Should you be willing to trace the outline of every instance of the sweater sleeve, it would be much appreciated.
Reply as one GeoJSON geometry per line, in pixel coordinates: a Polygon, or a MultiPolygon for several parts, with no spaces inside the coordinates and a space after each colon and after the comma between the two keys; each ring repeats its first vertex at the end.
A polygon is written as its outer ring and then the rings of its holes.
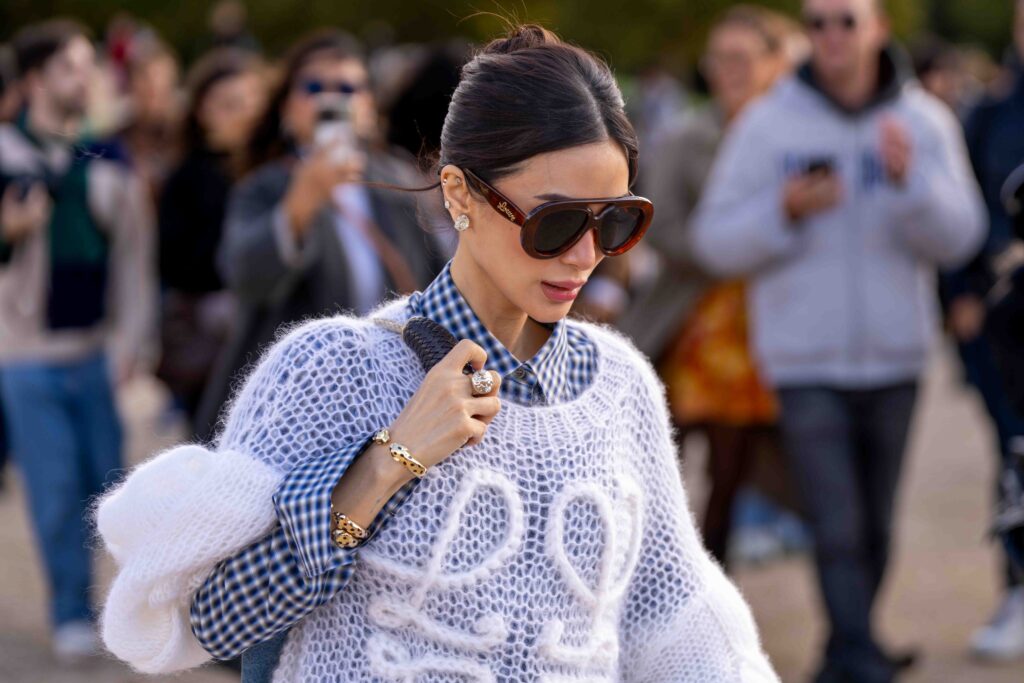
{"type": "MultiPolygon", "coordinates": [[[[343,589],[353,573],[357,551],[337,547],[330,539],[329,501],[331,491],[348,466],[362,453],[368,442],[367,438],[343,448],[341,452],[309,461],[291,471],[273,496],[278,523],[272,533],[218,564],[193,597],[190,609],[191,628],[202,647],[217,659],[229,659],[289,628],[343,589]]],[[[413,488],[411,481],[381,511],[368,529],[369,538],[373,537],[401,505],[413,488]]]]}
{"type": "Polygon", "coordinates": [[[987,234],[984,203],[977,183],[972,172],[962,131],[952,114],[936,106],[928,108],[924,125],[917,126],[918,136],[913,152],[915,156],[906,187],[894,189],[894,230],[904,245],[919,257],[941,267],[955,267],[965,263],[979,251],[987,234]]]}
{"type": "MultiPolygon", "coordinates": [[[[352,573],[358,551],[339,548],[331,539],[330,500],[332,491],[351,463],[363,453],[371,440],[368,434],[337,449],[314,447],[311,456],[288,470],[272,497],[277,524],[272,533],[219,563],[192,598],[190,613],[191,629],[205,650],[218,659],[229,659],[289,628],[343,589],[352,573]]],[[[277,461],[279,454],[264,444],[282,444],[275,435],[288,434],[288,443],[330,442],[328,430],[318,430],[315,410],[317,379],[305,370],[326,365],[315,351],[325,343],[319,335],[305,335],[257,368],[233,407],[220,446],[277,461]],[[303,419],[297,419],[296,409],[301,415],[303,404],[309,407],[303,419]]],[[[390,499],[367,530],[371,539],[401,506],[418,481],[412,480],[390,499]]],[[[356,342],[341,330],[334,330],[335,342],[343,345],[356,342]]]]}
{"type": "Polygon", "coordinates": [[[282,204],[288,185],[288,180],[275,177],[275,173],[284,173],[282,169],[264,168],[243,180],[231,191],[226,212],[223,237],[218,254],[218,263],[223,279],[242,300],[260,302],[270,298],[275,288],[292,270],[304,268],[319,256],[316,231],[311,229],[308,233],[306,242],[300,247],[292,236],[286,220],[282,204]]]}
{"type": "MultiPolygon", "coordinates": [[[[244,385],[231,408],[222,437],[215,449],[190,444],[176,447],[141,464],[98,503],[96,522],[101,538],[117,564],[117,573],[103,607],[102,634],[108,650],[144,673],[166,673],[191,668],[214,656],[229,657],[286,629],[343,588],[356,555],[330,542],[329,500],[332,487],[363,450],[375,421],[382,418],[352,409],[374,368],[365,350],[366,336],[358,323],[330,319],[305,324],[274,345],[244,385]]],[[[412,488],[408,486],[390,500],[369,530],[375,532],[390,518],[412,488]]]]}
{"type": "Polygon", "coordinates": [[[695,528],[688,506],[671,434],[663,390],[651,367],[637,355],[636,362],[644,371],[629,400],[640,400],[635,474],[644,495],[640,548],[637,566],[627,590],[620,625],[622,681],[630,683],[673,683],[710,680],[749,683],[766,683],[779,681],[761,647],[751,611],[738,591],[704,549],[695,528]]]}
{"type": "Polygon", "coordinates": [[[154,345],[158,301],[156,264],[156,223],[153,208],[141,177],[116,164],[98,164],[90,168],[94,182],[90,185],[93,195],[90,200],[110,227],[114,238],[111,262],[113,313],[113,331],[110,350],[118,368],[133,368],[144,353],[154,345]]]}

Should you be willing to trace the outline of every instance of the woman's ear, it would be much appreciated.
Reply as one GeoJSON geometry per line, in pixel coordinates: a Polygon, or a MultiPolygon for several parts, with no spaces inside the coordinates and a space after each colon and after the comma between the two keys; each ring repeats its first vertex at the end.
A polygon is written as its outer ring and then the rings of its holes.
{"type": "Polygon", "coordinates": [[[468,214],[471,201],[470,195],[463,172],[456,166],[450,164],[443,167],[440,174],[445,205],[453,219],[462,214],[468,214]]]}

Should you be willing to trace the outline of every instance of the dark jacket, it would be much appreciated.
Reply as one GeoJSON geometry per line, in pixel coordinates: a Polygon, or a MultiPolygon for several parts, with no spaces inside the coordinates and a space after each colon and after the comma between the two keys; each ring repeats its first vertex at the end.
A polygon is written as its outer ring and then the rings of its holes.
{"type": "MultiPolygon", "coordinates": [[[[235,383],[242,379],[245,369],[257,360],[282,326],[309,318],[333,314],[354,308],[348,261],[335,227],[334,212],[328,204],[314,219],[305,237],[298,264],[290,265],[284,258],[275,233],[275,216],[291,182],[291,158],[266,164],[241,181],[231,193],[219,255],[223,278],[238,299],[239,315],[234,335],[219,359],[200,406],[197,422],[197,439],[208,440],[213,436],[217,421],[235,383]]],[[[446,258],[432,236],[418,224],[417,195],[370,187],[369,191],[374,220],[408,263],[420,288],[425,287],[442,268],[446,258]]],[[[366,180],[420,188],[424,183],[406,160],[381,151],[367,153],[366,180]]],[[[389,291],[395,291],[395,285],[385,273],[389,291]]]]}
{"type": "Polygon", "coordinates": [[[1010,93],[1001,97],[985,99],[969,114],[965,123],[965,135],[972,165],[982,191],[988,212],[989,233],[984,247],[968,266],[945,277],[943,281],[945,298],[950,300],[966,292],[983,298],[996,280],[991,260],[1005,249],[1014,237],[1011,222],[1000,199],[1000,193],[1007,178],[1024,160],[1024,68],[1018,66],[1015,87],[1010,93]]]}

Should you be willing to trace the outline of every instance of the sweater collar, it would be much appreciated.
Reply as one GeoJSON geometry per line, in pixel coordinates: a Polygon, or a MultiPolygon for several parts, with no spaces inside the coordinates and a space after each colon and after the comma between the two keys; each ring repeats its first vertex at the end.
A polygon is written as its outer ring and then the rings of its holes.
{"type": "Polygon", "coordinates": [[[427,317],[442,325],[459,339],[469,339],[481,346],[488,354],[487,367],[502,376],[502,392],[524,403],[554,403],[570,399],[575,395],[574,387],[570,385],[571,379],[579,374],[573,371],[574,356],[569,348],[564,319],[550,325],[551,335],[538,352],[529,360],[521,362],[485,327],[456,286],[451,275],[450,260],[431,284],[421,292],[412,294],[409,302],[414,314],[427,317]]]}

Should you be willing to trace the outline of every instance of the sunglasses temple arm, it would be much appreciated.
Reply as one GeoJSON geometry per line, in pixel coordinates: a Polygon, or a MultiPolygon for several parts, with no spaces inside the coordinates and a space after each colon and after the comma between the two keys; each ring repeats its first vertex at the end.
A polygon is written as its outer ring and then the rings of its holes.
{"type": "Polygon", "coordinates": [[[498,212],[517,225],[521,226],[525,223],[526,215],[510,200],[494,188],[470,172],[463,171],[485,198],[494,210],[498,212]]]}

